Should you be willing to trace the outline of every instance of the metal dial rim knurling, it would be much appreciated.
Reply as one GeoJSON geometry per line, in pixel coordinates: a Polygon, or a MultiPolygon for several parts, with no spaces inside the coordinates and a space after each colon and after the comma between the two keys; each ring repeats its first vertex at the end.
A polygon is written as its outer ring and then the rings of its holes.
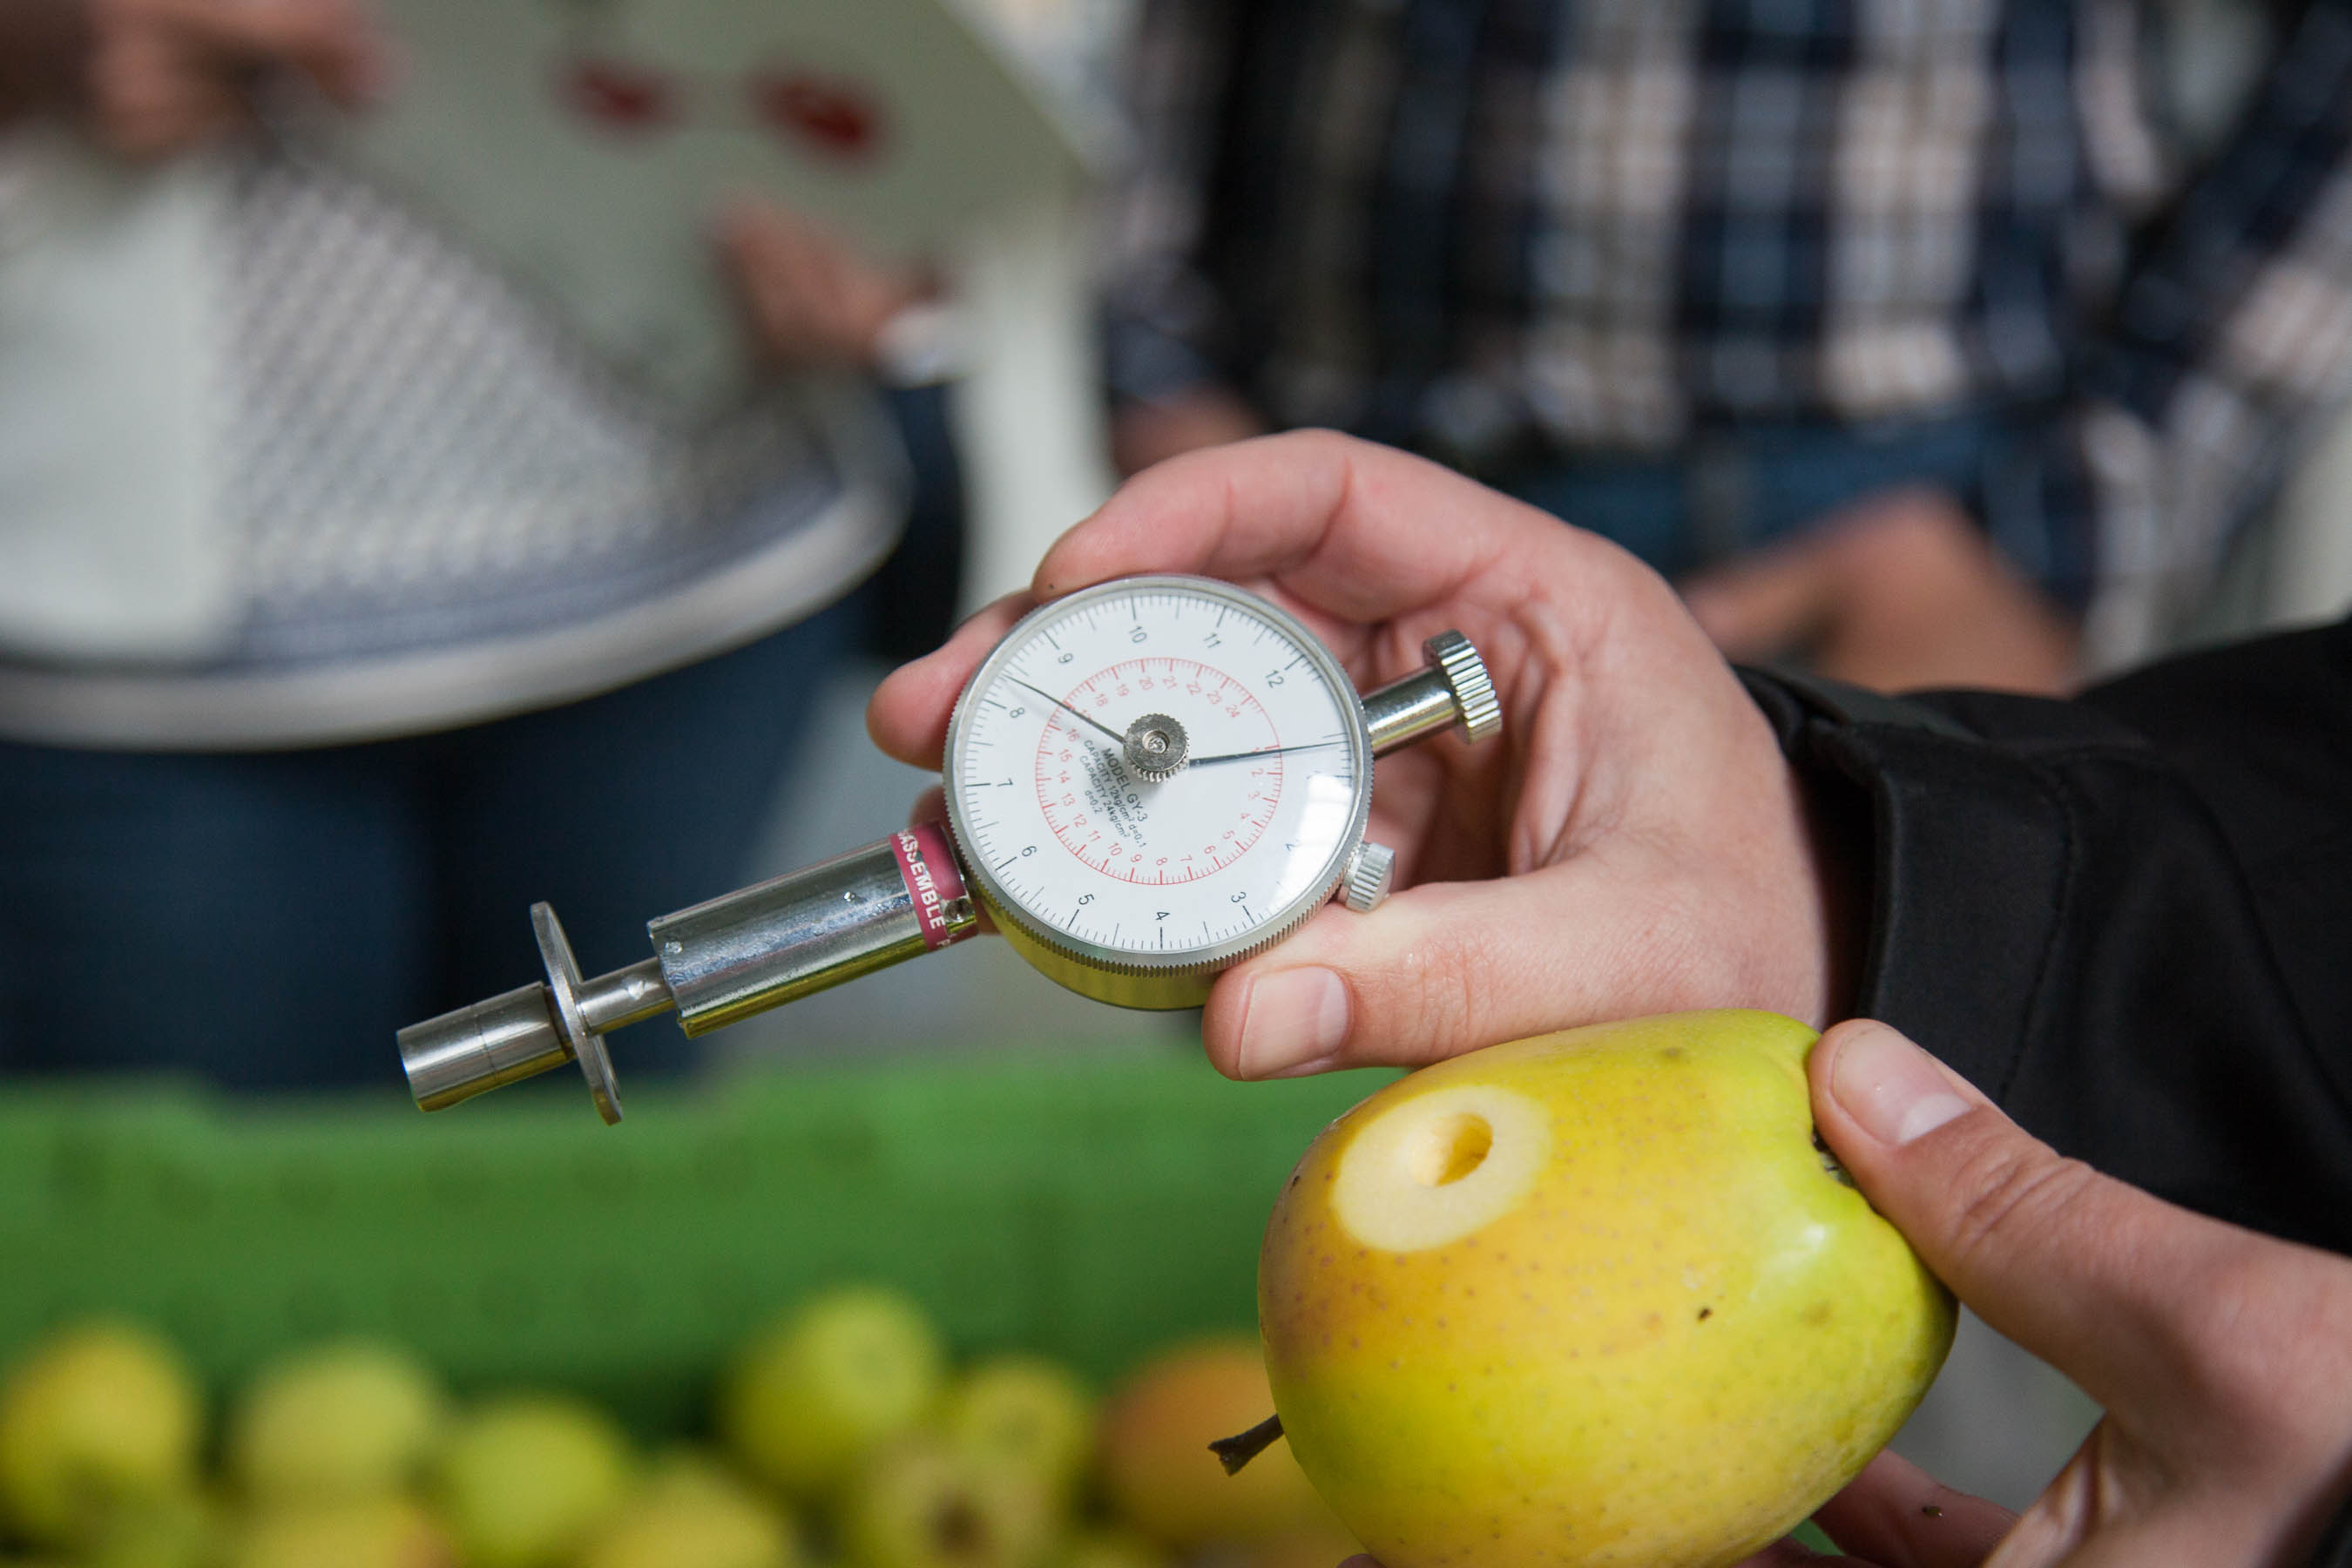
{"type": "Polygon", "coordinates": [[[1456,703],[1456,723],[1465,739],[1475,745],[1498,731],[1503,719],[1498,696],[1481,656],[1460,631],[1448,630],[1426,640],[1423,647],[1424,657],[1440,669],[1456,703]]]}

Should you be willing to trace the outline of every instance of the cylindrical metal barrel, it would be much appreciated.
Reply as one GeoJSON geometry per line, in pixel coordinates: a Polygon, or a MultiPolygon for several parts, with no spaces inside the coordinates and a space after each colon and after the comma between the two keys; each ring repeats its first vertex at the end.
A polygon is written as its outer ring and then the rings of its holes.
{"type": "Polygon", "coordinates": [[[652,921],[647,928],[684,1033],[698,1036],[751,1015],[911,957],[967,934],[978,921],[942,830],[927,826],[652,921]]]}
{"type": "Polygon", "coordinates": [[[1457,721],[1457,704],[1440,670],[1424,670],[1390,684],[1361,699],[1374,755],[1383,754],[1412,743],[1457,721]]]}
{"type": "Polygon", "coordinates": [[[425,1110],[441,1110],[472,1096],[543,1072],[573,1059],[553,1021],[546,985],[536,982],[398,1030],[397,1043],[415,1101],[425,1110]]]}

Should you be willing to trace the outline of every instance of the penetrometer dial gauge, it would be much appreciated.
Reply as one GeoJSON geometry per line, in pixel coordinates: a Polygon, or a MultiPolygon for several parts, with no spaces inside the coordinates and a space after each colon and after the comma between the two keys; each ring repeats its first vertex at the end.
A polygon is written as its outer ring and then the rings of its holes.
{"type": "Polygon", "coordinates": [[[964,686],[950,724],[942,766],[948,820],[905,828],[886,840],[649,922],[655,957],[594,980],[583,980],[551,909],[532,908],[548,978],[400,1031],[399,1044],[415,1098],[427,1110],[575,1060],[608,1122],[621,1115],[603,1033],[674,1007],[690,1037],[976,933],[982,910],[1027,962],[1072,991],[1126,1006],[1165,1009],[1200,1005],[1217,972],[1286,937],[1336,894],[1368,913],[1388,892],[1391,852],[1365,839],[1376,755],[1452,727],[1475,742],[1499,729],[1500,707],[1479,656],[1457,632],[1428,639],[1423,669],[1360,697],[1328,649],[1297,619],[1257,596],[1213,579],[1161,574],[1114,580],[1038,606],[1008,631],[964,686]]]}

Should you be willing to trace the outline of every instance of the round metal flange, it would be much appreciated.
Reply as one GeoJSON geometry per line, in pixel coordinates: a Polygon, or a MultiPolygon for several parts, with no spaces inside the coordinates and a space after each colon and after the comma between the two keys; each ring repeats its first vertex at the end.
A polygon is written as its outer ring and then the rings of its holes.
{"type": "Polygon", "coordinates": [[[534,933],[547,973],[551,1013],[565,1047],[580,1067],[600,1115],[608,1125],[617,1123],[623,1117],[613,1070],[601,1035],[587,1027],[578,1000],[583,979],[562,928],[550,903],[541,902],[531,905],[530,914],[534,933]]]}

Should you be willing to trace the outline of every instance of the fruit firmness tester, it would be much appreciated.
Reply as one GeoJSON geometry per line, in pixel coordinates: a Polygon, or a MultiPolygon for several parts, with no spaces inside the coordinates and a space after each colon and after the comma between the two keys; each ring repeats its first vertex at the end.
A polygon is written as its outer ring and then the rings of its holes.
{"type": "Polygon", "coordinates": [[[1218,972],[1289,936],[1336,893],[1354,910],[1370,911],[1389,892],[1393,852],[1365,838],[1375,757],[1450,728],[1476,742],[1500,728],[1500,706],[1479,654],[1455,631],[1427,640],[1424,668],[1360,697],[1336,659],[1307,626],[1267,601],[1211,578],[1165,575],[1118,579],[1038,606],[1009,630],[963,688],[950,724],[942,769],[947,817],[648,922],[655,956],[596,978],[583,978],[556,913],[543,902],[530,911],[546,978],[398,1031],[398,1045],[414,1097],[428,1111],[575,1061],[607,1123],[622,1115],[604,1034],[672,1009],[690,1037],[966,938],[990,921],[1031,964],[1070,990],[1126,1007],[1197,1006],[1218,972]]]}

